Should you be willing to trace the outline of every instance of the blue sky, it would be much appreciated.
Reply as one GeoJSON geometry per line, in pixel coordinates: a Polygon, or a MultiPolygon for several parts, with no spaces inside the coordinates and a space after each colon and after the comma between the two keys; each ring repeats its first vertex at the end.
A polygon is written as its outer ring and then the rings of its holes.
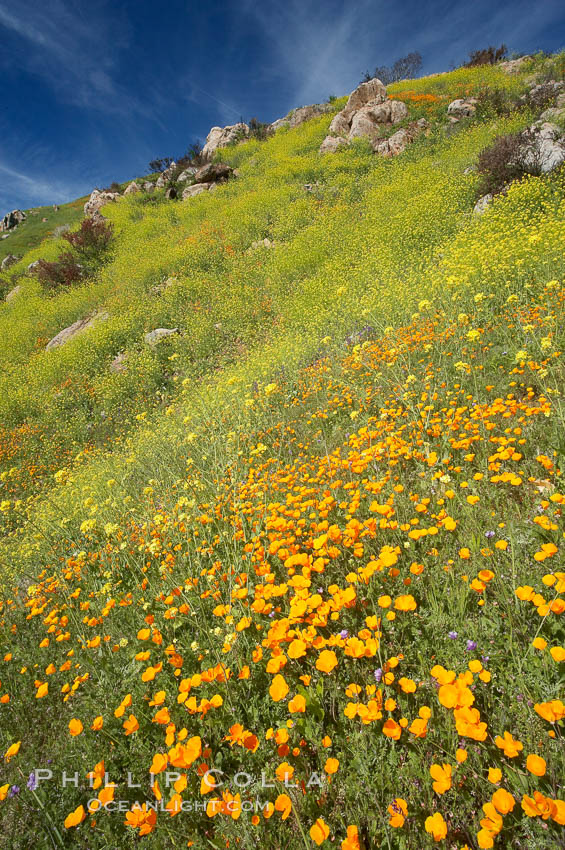
{"type": "Polygon", "coordinates": [[[565,47],[565,5],[562,0],[444,0],[393,2],[389,0],[235,0],[231,2],[174,0],[20,0],[16,3],[0,0],[0,61],[2,96],[0,115],[0,215],[9,209],[70,200],[115,180],[122,181],[145,172],[150,158],[181,154],[196,137],[204,141],[209,128],[255,117],[270,122],[295,107],[352,91],[365,71],[390,62],[412,50],[422,52],[425,74],[448,69],[451,64],[461,64],[472,49],[505,42],[514,51],[556,50],[565,47]]]}

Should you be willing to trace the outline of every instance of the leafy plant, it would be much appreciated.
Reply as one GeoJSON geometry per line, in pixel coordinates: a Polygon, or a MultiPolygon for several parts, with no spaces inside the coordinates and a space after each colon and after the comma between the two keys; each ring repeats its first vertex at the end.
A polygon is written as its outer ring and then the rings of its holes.
{"type": "Polygon", "coordinates": [[[472,67],[482,65],[495,64],[498,62],[503,60],[507,55],[507,49],[506,45],[502,44],[499,47],[491,46],[473,51],[469,54],[469,58],[466,64],[466,67],[472,67]]]}

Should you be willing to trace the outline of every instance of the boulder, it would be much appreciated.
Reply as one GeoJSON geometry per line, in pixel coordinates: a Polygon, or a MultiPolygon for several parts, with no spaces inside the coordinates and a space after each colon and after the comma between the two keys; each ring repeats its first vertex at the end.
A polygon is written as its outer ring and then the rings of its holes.
{"type": "Polygon", "coordinates": [[[160,189],[165,187],[166,185],[172,178],[176,169],[176,162],[173,161],[164,171],[160,174],[155,183],[155,187],[160,189]]]}
{"type": "Polygon", "coordinates": [[[142,184],[142,187],[144,191],[149,193],[154,191],[155,189],[155,184],[150,181],[147,181],[142,184]]]}
{"type": "Polygon", "coordinates": [[[176,178],[178,182],[185,182],[193,177],[197,170],[197,168],[193,166],[189,166],[176,178]]]}
{"type": "Polygon", "coordinates": [[[403,152],[409,144],[413,142],[417,136],[428,129],[429,125],[426,119],[422,118],[406,127],[399,130],[387,139],[379,142],[378,137],[373,144],[373,149],[375,153],[381,156],[388,157],[396,156],[403,152]]]}
{"type": "Polygon", "coordinates": [[[334,153],[341,147],[347,145],[347,141],[345,138],[338,136],[327,136],[322,143],[319,150],[320,154],[329,153],[334,153]]]}
{"type": "Polygon", "coordinates": [[[168,329],[166,328],[157,328],[145,334],[144,339],[147,345],[154,346],[164,339],[179,333],[179,328],[168,329]]]}
{"type": "Polygon", "coordinates": [[[99,312],[93,316],[82,319],[80,319],[60,332],[46,344],[45,350],[49,351],[59,347],[66,343],[75,336],[91,327],[98,321],[104,321],[109,318],[109,314],[105,312],[99,312]]]}
{"type": "Polygon", "coordinates": [[[306,121],[326,113],[332,109],[331,104],[315,104],[301,107],[291,111],[285,117],[278,119],[269,125],[267,129],[267,133],[273,133],[281,127],[285,127],[294,128],[300,125],[306,121]]]}
{"type": "Polygon", "coordinates": [[[351,93],[345,106],[342,112],[343,116],[351,122],[352,115],[368,103],[382,103],[387,99],[386,88],[382,82],[376,78],[370,80],[361,84],[351,93]]]}
{"type": "Polygon", "coordinates": [[[458,98],[450,103],[447,110],[448,116],[459,119],[472,116],[476,111],[477,98],[471,97],[466,98],[458,98]]]}
{"type": "Polygon", "coordinates": [[[522,134],[524,139],[518,161],[523,164],[525,168],[534,172],[548,173],[562,164],[565,160],[565,143],[562,137],[562,132],[558,126],[547,122],[537,122],[522,134]]]}
{"type": "Polygon", "coordinates": [[[40,261],[39,259],[37,260],[32,262],[28,264],[27,268],[27,272],[32,274],[36,272],[40,266],[40,261]]]}
{"type": "Polygon", "coordinates": [[[119,193],[111,192],[103,192],[97,189],[94,189],[89,199],[84,206],[84,215],[92,217],[96,212],[97,214],[105,204],[110,202],[114,202],[121,197],[119,193]]]}
{"type": "Polygon", "coordinates": [[[493,201],[493,197],[492,193],[488,193],[480,198],[476,203],[473,210],[474,214],[479,216],[483,214],[487,209],[493,201]]]}
{"type": "Polygon", "coordinates": [[[224,127],[212,127],[208,135],[201,155],[204,160],[211,160],[217,150],[239,141],[245,139],[249,136],[249,126],[242,122],[224,127]]]}
{"type": "Polygon", "coordinates": [[[0,268],[3,272],[19,261],[20,258],[12,254],[8,254],[2,261],[0,264],[0,268]]]}
{"type": "Polygon", "coordinates": [[[209,190],[213,184],[207,183],[198,183],[190,186],[184,189],[182,195],[182,200],[185,200],[189,198],[194,197],[204,192],[209,190]]]}
{"type": "Polygon", "coordinates": [[[177,190],[173,187],[171,187],[166,190],[165,194],[165,198],[168,200],[172,200],[177,199],[178,195],[177,190]]]}
{"type": "Polygon", "coordinates": [[[227,180],[233,174],[233,170],[229,165],[219,162],[221,163],[209,163],[198,169],[194,175],[194,179],[196,183],[210,183],[227,180]]]}
{"type": "Polygon", "coordinates": [[[329,127],[329,134],[320,147],[320,153],[332,152],[338,149],[339,145],[329,140],[336,137],[351,141],[356,138],[367,138],[375,144],[379,139],[381,125],[390,126],[398,123],[408,117],[408,107],[402,102],[387,99],[385,87],[380,80],[375,78],[360,85],[349,97],[345,107],[335,115],[329,127]]]}
{"type": "Polygon", "coordinates": [[[9,302],[19,294],[21,290],[21,285],[18,285],[6,294],[5,298],[5,302],[9,302]]]}
{"type": "Polygon", "coordinates": [[[26,219],[26,215],[23,211],[16,209],[6,214],[0,222],[0,232],[5,232],[15,227],[26,219]]]}
{"type": "Polygon", "coordinates": [[[557,121],[561,121],[565,116],[565,108],[556,106],[546,109],[540,116],[539,120],[543,122],[555,123],[557,121]]]}
{"type": "Polygon", "coordinates": [[[517,73],[521,71],[523,63],[531,58],[529,55],[527,55],[513,60],[509,60],[501,62],[499,64],[500,69],[509,74],[513,74],[517,73]]]}
{"type": "Polygon", "coordinates": [[[122,194],[127,195],[137,194],[141,192],[141,187],[133,180],[126,188],[122,194]]]}

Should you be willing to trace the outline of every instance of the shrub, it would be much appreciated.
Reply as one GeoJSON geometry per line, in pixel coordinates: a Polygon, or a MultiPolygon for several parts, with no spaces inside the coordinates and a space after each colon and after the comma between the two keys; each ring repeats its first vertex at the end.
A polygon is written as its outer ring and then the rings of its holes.
{"type": "Polygon", "coordinates": [[[39,264],[37,268],[37,276],[43,287],[49,290],[55,289],[61,287],[67,287],[81,280],[83,275],[83,268],[76,260],[71,251],[60,254],[57,260],[53,262],[49,262],[43,259],[39,259],[39,264]]]}
{"type": "Polygon", "coordinates": [[[362,81],[365,82],[375,77],[381,80],[383,84],[387,85],[400,80],[413,78],[420,72],[422,65],[422,55],[418,52],[411,52],[405,56],[396,60],[392,66],[377,66],[372,74],[367,71],[362,81]]]}
{"type": "Polygon", "coordinates": [[[525,99],[526,104],[537,114],[554,105],[559,92],[555,88],[551,81],[547,81],[536,86],[528,92],[525,99]]]}
{"type": "Polygon", "coordinates": [[[497,194],[513,181],[522,177],[527,174],[538,176],[542,173],[540,165],[538,146],[534,135],[529,129],[520,133],[511,134],[499,137],[494,143],[479,154],[478,163],[478,170],[483,178],[479,187],[479,194],[483,195],[487,193],[497,194]]]}
{"type": "Polygon", "coordinates": [[[87,262],[91,262],[100,259],[101,254],[107,250],[113,237],[113,225],[101,218],[85,218],[81,224],[79,230],[72,232],[67,232],[62,235],[80,257],[87,262]]]}
{"type": "Polygon", "coordinates": [[[465,67],[473,67],[481,65],[495,64],[504,59],[507,55],[507,49],[506,45],[502,44],[498,47],[491,46],[471,52],[465,67]]]}
{"type": "Polygon", "coordinates": [[[477,117],[483,119],[487,119],[500,116],[507,116],[521,106],[519,100],[509,90],[502,88],[484,88],[478,93],[477,112],[477,117]]]}
{"type": "Polygon", "coordinates": [[[267,129],[269,125],[265,123],[259,121],[256,117],[252,117],[249,122],[250,137],[260,140],[265,140],[267,136],[267,129]]]}

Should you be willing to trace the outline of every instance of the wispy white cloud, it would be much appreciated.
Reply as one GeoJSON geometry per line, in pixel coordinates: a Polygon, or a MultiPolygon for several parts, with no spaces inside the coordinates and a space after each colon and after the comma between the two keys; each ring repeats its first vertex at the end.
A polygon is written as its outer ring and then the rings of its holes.
{"type": "Polygon", "coordinates": [[[12,8],[0,1],[0,32],[2,27],[29,43],[26,49],[18,50],[17,59],[20,68],[40,78],[43,83],[49,85],[57,98],[65,102],[88,109],[128,117],[138,114],[148,117],[157,117],[152,104],[147,104],[137,95],[126,90],[119,82],[119,62],[122,54],[130,45],[130,28],[126,18],[118,13],[118,8],[104,0],[95,7],[90,3],[88,15],[83,14],[80,8],[62,0],[51,0],[47,3],[30,0],[22,0],[12,8]]]}
{"type": "Polygon", "coordinates": [[[0,209],[7,209],[9,199],[15,196],[21,199],[20,203],[22,207],[59,202],[69,201],[81,194],[81,187],[77,181],[71,180],[67,182],[63,180],[48,180],[33,174],[27,174],[0,160],[0,174],[2,178],[0,182],[0,209]]]}

